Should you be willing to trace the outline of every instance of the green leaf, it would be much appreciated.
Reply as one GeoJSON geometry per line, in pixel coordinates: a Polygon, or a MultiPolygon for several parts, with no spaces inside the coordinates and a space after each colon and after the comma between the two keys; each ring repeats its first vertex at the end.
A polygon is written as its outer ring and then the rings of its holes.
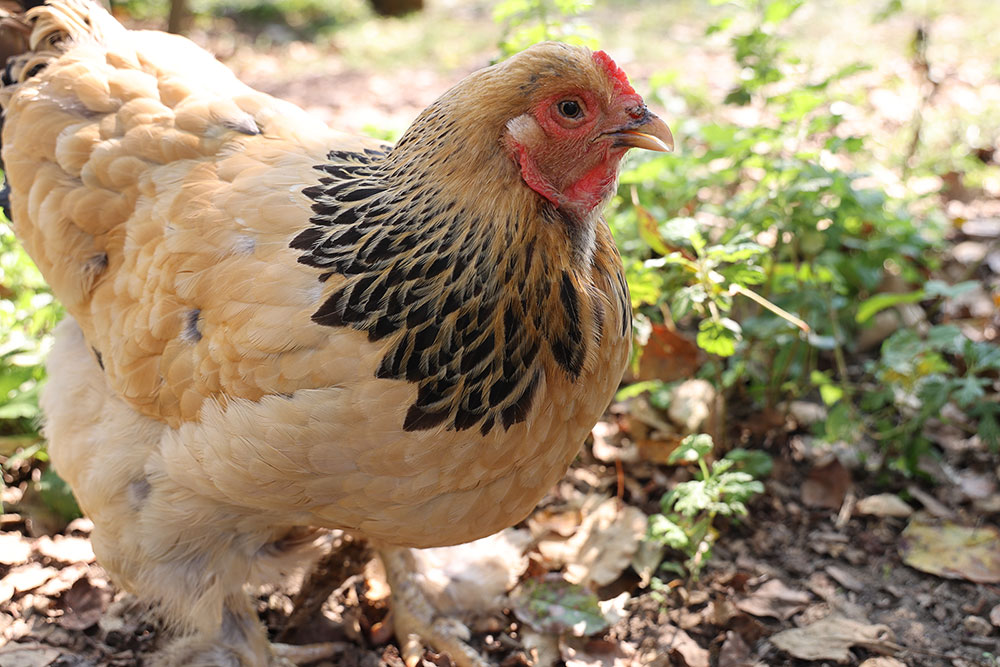
{"type": "Polygon", "coordinates": [[[826,406],[830,406],[835,404],[843,398],[844,390],[839,386],[831,384],[826,384],[819,387],[821,398],[826,406]]]}
{"type": "Polygon", "coordinates": [[[954,354],[958,354],[962,351],[963,344],[967,339],[958,326],[957,325],[940,325],[932,327],[927,334],[927,345],[932,348],[954,354]]]}
{"type": "Polygon", "coordinates": [[[67,522],[82,516],[81,512],[74,496],[67,483],[55,473],[55,471],[50,467],[45,470],[37,484],[37,488],[44,503],[67,522]]]}
{"type": "Polygon", "coordinates": [[[668,255],[671,251],[664,242],[661,236],[656,219],[643,207],[636,206],[635,210],[637,218],[638,233],[641,239],[645,241],[653,251],[660,255],[668,255]]]}
{"type": "Polygon", "coordinates": [[[688,462],[694,462],[704,457],[713,450],[713,441],[711,436],[707,434],[693,434],[685,437],[677,448],[672,452],[668,458],[668,464],[674,464],[681,461],[688,462]]]}
{"type": "Polygon", "coordinates": [[[649,517],[647,532],[648,539],[652,540],[678,550],[683,550],[688,546],[689,542],[688,536],[682,528],[663,514],[654,514],[649,517]]]}
{"type": "Polygon", "coordinates": [[[993,410],[984,411],[979,419],[978,434],[984,443],[995,453],[1000,449],[1000,426],[998,424],[996,411],[993,410]]]}
{"type": "Polygon", "coordinates": [[[771,456],[765,452],[757,450],[749,450],[741,448],[735,448],[725,455],[725,459],[733,461],[735,470],[742,471],[758,479],[768,477],[773,469],[773,460],[771,456]]]}
{"type": "Polygon", "coordinates": [[[610,625],[602,612],[595,594],[578,585],[570,583],[560,578],[547,577],[542,580],[527,579],[511,595],[511,608],[520,620],[540,632],[556,634],[570,633],[577,636],[587,636],[603,631],[610,625]]]}
{"type": "Polygon", "coordinates": [[[723,357],[730,357],[735,353],[736,345],[741,339],[742,330],[738,323],[728,318],[721,318],[720,320],[706,319],[700,323],[696,341],[699,347],[710,353],[723,357]]]}
{"type": "Polygon", "coordinates": [[[903,293],[888,293],[878,294],[863,301],[859,306],[855,316],[855,321],[862,325],[878,313],[888,308],[904,303],[913,303],[921,301],[926,296],[924,290],[916,290],[918,291],[903,293]]]}
{"type": "Polygon", "coordinates": [[[781,23],[788,19],[802,4],[803,0],[773,0],[765,6],[764,15],[764,24],[776,25],[781,23]]]}
{"type": "Polygon", "coordinates": [[[931,297],[938,296],[946,298],[954,298],[964,293],[977,288],[979,285],[979,281],[967,281],[951,285],[939,280],[929,280],[925,285],[925,289],[927,296],[931,297]]]}
{"type": "Polygon", "coordinates": [[[615,401],[625,401],[638,396],[645,392],[660,389],[664,383],[660,380],[649,380],[635,383],[622,388],[615,395],[615,401]]]}
{"type": "Polygon", "coordinates": [[[685,244],[690,244],[693,237],[700,236],[699,230],[700,225],[694,218],[686,217],[678,217],[667,220],[661,227],[660,232],[667,241],[676,245],[685,244]]]}
{"type": "Polygon", "coordinates": [[[708,489],[705,482],[697,480],[677,484],[673,510],[685,517],[692,518],[696,516],[703,510],[709,507],[713,499],[708,493],[708,489]]]}
{"type": "Polygon", "coordinates": [[[971,406],[985,396],[985,392],[983,387],[988,385],[990,381],[985,378],[979,378],[971,376],[967,376],[959,380],[957,388],[954,393],[954,397],[959,406],[964,407],[971,406]]]}
{"type": "Polygon", "coordinates": [[[918,359],[926,349],[926,345],[915,331],[908,329],[902,329],[891,336],[882,344],[882,363],[899,373],[907,375],[913,372],[918,359]]]}
{"type": "Polygon", "coordinates": [[[706,253],[709,258],[724,262],[742,262],[751,260],[763,254],[766,250],[764,247],[756,243],[748,242],[712,246],[706,253]]]}

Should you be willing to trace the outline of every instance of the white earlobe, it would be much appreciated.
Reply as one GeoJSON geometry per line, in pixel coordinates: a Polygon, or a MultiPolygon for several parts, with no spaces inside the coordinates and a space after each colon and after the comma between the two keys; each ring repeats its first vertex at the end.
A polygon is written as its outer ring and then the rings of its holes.
{"type": "Polygon", "coordinates": [[[514,142],[523,146],[529,146],[534,144],[541,139],[542,129],[531,114],[526,113],[512,119],[507,122],[506,126],[509,136],[514,142]]]}

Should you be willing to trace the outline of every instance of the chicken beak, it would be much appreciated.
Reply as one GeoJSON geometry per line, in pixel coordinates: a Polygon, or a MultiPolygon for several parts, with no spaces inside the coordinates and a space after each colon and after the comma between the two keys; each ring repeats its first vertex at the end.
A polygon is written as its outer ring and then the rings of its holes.
{"type": "Polygon", "coordinates": [[[619,145],[662,152],[672,152],[674,148],[674,141],[671,131],[665,122],[654,114],[648,112],[640,125],[615,132],[613,135],[619,145]]]}

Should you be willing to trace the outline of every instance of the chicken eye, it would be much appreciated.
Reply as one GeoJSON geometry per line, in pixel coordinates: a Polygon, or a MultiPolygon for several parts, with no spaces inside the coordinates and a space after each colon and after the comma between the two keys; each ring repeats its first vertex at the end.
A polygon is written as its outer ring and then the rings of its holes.
{"type": "Polygon", "coordinates": [[[560,114],[566,118],[571,119],[576,119],[582,116],[583,110],[579,102],[572,100],[563,100],[558,103],[557,107],[560,114]]]}

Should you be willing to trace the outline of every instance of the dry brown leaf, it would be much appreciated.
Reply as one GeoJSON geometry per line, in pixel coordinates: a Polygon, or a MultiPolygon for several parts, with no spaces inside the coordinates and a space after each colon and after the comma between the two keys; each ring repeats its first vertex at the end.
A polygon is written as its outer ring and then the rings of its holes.
{"type": "Polygon", "coordinates": [[[66,527],[64,533],[68,535],[75,533],[80,533],[84,535],[89,535],[93,530],[93,523],[88,517],[80,517],[70,522],[66,527]]]}
{"type": "Polygon", "coordinates": [[[456,613],[463,616],[478,617],[498,611],[505,604],[507,591],[514,586],[527,567],[528,560],[524,552],[531,539],[528,531],[509,528],[501,532],[473,542],[453,546],[412,551],[421,585],[441,614],[456,613]]]}
{"type": "Polygon", "coordinates": [[[967,498],[971,500],[982,500],[994,495],[997,490],[997,483],[996,476],[991,473],[984,474],[967,471],[958,475],[958,482],[961,493],[967,498]]]}
{"type": "Polygon", "coordinates": [[[15,591],[13,585],[3,580],[0,580],[0,605],[6,604],[14,595],[15,591]]]}
{"type": "Polygon", "coordinates": [[[586,585],[591,583],[601,586],[614,582],[630,564],[646,531],[647,519],[642,511],[632,506],[619,507],[618,499],[610,498],[585,515],[581,524],[573,536],[566,540],[541,540],[537,547],[544,557],[556,566],[565,565],[565,578],[572,583],[586,585]]]}
{"type": "Polygon", "coordinates": [[[5,667],[45,667],[58,659],[62,653],[56,649],[38,644],[10,643],[0,648],[0,663],[5,667]]]}
{"type": "Polygon", "coordinates": [[[639,454],[638,449],[634,442],[623,439],[619,437],[620,430],[617,424],[604,421],[598,421],[592,430],[592,452],[595,458],[606,463],[613,463],[618,460],[627,463],[633,463],[639,460],[639,454]]]}
{"type": "Polygon", "coordinates": [[[731,630],[726,632],[726,638],[720,650],[718,658],[718,667],[748,667],[752,662],[750,658],[750,648],[739,634],[731,630]]]}
{"type": "Polygon", "coordinates": [[[787,620],[804,609],[808,605],[810,598],[808,593],[791,589],[778,579],[773,579],[766,582],[748,597],[736,602],[736,608],[755,616],[771,617],[783,620],[787,620]]]}
{"type": "Polygon", "coordinates": [[[106,586],[95,586],[86,578],[80,578],[59,600],[59,606],[63,611],[63,615],[58,619],[58,623],[63,627],[69,630],[82,631],[94,625],[100,620],[112,597],[111,591],[106,586]]]}
{"type": "Polygon", "coordinates": [[[567,538],[571,536],[577,531],[583,520],[583,514],[581,510],[577,509],[562,511],[543,509],[534,512],[527,520],[529,528],[535,537],[539,537],[556,535],[567,538]]]}
{"type": "Polygon", "coordinates": [[[687,667],[710,667],[709,651],[701,647],[684,630],[672,626],[668,626],[660,631],[658,646],[664,653],[668,653],[675,657],[681,658],[687,667]]]}
{"type": "Polygon", "coordinates": [[[94,563],[95,557],[90,541],[84,538],[57,535],[53,538],[42,536],[36,542],[35,547],[38,552],[44,556],[63,563],[94,563]]]}
{"type": "Polygon", "coordinates": [[[670,455],[679,447],[682,440],[682,436],[675,434],[670,434],[658,433],[655,438],[641,438],[636,441],[639,460],[656,464],[665,465],[669,463],[670,455]]]}
{"type": "Polygon", "coordinates": [[[31,553],[31,546],[29,541],[18,532],[0,532],[0,564],[9,565],[18,565],[28,561],[31,553]]]}
{"type": "Polygon", "coordinates": [[[820,508],[839,509],[843,503],[847,492],[851,485],[851,478],[849,472],[838,460],[834,459],[828,463],[814,467],[809,474],[801,489],[802,501],[806,506],[820,508]]]}
{"type": "Polygon", "coordinates": [[[935,516],[945,519],[954,519],[956,516],[952,510],[945,506],[935,498],[915,485],[911,485],[907,487],[907,492],[921,503],[926,511],[935,516]]]}
{"type": "Polygon", "coordinates": [[[801,427],[808,427],[826,420],[828,415],[828,410],[824,405],[808,401],[790,401],[792,402],[779,404],[778,408],[787,410],[789,416],[801,427]]]}
{"type": "MultiPolygon", "coordinates": [[[[650,403],[649,398],[645,395],[641,395],[627,401],[627,418],[630,423],[637,421],[660,432],[668,434],[676,432],[676,430],[665,418],[660,411],[650,403]]],[[[636,434],[632,432],[633,426],[629,431],[637,440],[636,434]]]]}
{"type": "Polygon", "coordinates": [[[561,656],[567,667],[631,667],[636,650],[634,646],[627,642],[612,642],[600,639],[568,637],[561,640],[560,645],[561,656]]]}
{"type": "Polygon", "coordinates": [[[884,493],[865,497],[858,501],[856,505],[856,511],[858,514],[879,516],[886,517],[893,517],[906,518],[913,514],[913,508],[895,494],[889,493],[884,493]]]}
{"type": "Polygon", "coordinates": [[[703,355],[695,343],[675,330],[663,324],[654,323],[647,342],[642,348],[637,379],[642,380],[660,380],[666,382],[692,377],[701,364],[703,355]]]}
{"type": "Polygon", "coordinates": [[[44,567],[38,563],[31,563],[11,569],[2,580],[14,588],[15,593],[19,593],[31,590],[40,586],[56,575],[58,572],[55,568],[49,567],[44,567]]]}
{"type": "Polygon", "coordinates": [[[671,393],[670,401],[668,409],[668,416],[673,424],[677,426],[684,434],[688,434],[711,428],[712,424],[711,416],[713,412],[716,396],[716,391],[713,385],[704,379],[690,379],[679,384],[671,393]]]}
{"type": "Polygon", "coordinates": [[[846,663],[852,660],[850,649],[854,646],[860,646],[876,652],[889,652],[898,648],[892,642],[892,632],[886,625],[873,625],[849,619],[837,614],[832,614],[808,626],[782,631],[770,637],[770,641],[778,648],[796,658],[807,660],[832,660],[839,663],[846,663]]]}
{"type": "Polygon", "coordinates": [[[825,572],[834,580],[846,589],[857,592],[865,590],[867,586],[855,576],[847,570],[841,567],[835,565],[831,565],[824,568],[825,572]]]}
{"type": "Polygon", "coordinates": [[[639,585],[643,588],[648,586],[663,559],[666,549],[665,545],[649,540],[642,540],[636,552],[633,556],[631,561],[631,565],[634,571],[639,575],[640,579],[639,585]]]}
{"type": "Polygon", "coordinates": [[[859,667],[907,667],[906,663],[900,661],[894,658],[885,656],[876,657],[868,659],[861,663],[859,667]]]}
{"type": "Polygon", "coordinates": [[[71,588],[75,582],[85,576],[89,571],[89,566],[82,563],[77,563],[60,569],[57,575],[36,589],[37,594],[55,598],[71,588]]]}
{"type": "Polygon", "coordinates": [[[979,583],[999,583],[1000,578],[1000,533],[995,526],[986,525],[976,528],[962,526],[946,520],[938,520],[922,513],[914,516],[903,532],[899,549],[905,563],[916,569],[946,578],[960,578],[979,583]]]}
{"type": "Polygon", "coordinates": [[[538,632],[528,626],[523,626],[521,638],[522,644],[531,657],[534,667],[550,667],[561,659],[559,640],[556,635],[538,632]]]}

